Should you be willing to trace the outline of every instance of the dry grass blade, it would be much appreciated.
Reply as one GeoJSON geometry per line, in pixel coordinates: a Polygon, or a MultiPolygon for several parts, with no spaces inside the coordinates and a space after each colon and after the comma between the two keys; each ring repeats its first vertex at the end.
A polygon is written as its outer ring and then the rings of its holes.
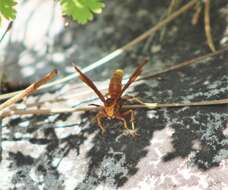
{"type": "MultiPolygon", "coordinates": [[[[29,110],[21,109],[13,109],[9,111],[2,112],[0,115],[0,118],[8,117],[14,115],[47,115],[56,114],[71,113],[75,112],[92,111],[97,111],[101,109],[103,107],[96,107],[86,106],[88,107],[75,108],[71,108],[51,109],[27,109],[29,110]]],[[[158,103],[148,103],[133,105],[127,105],[123,106],[123,109],[137,109],[141,108],[148,109],[170,108],[190,106],[207,106],[220,105],[224,105],[228,104],[228,99],[223,99],[219,100],[201,101],[200,102],[180,103],[166,103],[162,104],[158,103]]]]}
{"type": "Polygon", "coordinates": [[[211,30],[210,21],[210,0],[205,0],[204,5],[205,3],[204,12],[205,32],[207,40],[208,45],[210,49],[214,52],[216,51],[213,41],[211,30]]]}
{"type": "Polygon", "coordinates": [[[95,107],[87,106],[88,107],[74,108],[64,108],[46,109],[27,109],[29,110],[21,109],[13,109],[9,111],[5,111],[0,114],[0,118],[9,117],[9,116],[18,115],[47,115],[56,114],[71,113],[76,112],[91,111],[95,111],[100,109],[99,107],[95,107]]]}
{"type": "Polygon", "coordinates": [[[3,40],[6,35],[10,30],[12,28],[13,22],[12,20],[8,25],[5,31],[0,39],[0,42],[3,40]]]}
{"type": "Polygon", "coordinates": [[[182,103],[178,103],[162,104],[158,104],[157,107],[160,108],[176,107],[179,107],[192,106],[190,107],[195,106],[206,106],[219,105],[223,105],[228,104],[228,99],[223,99],[219,100],[215,100],[203,101],[198,102],[182,103]]]}
{"type": "Polygon", "coordinates": [[[164,26],[168,24],[168,23],[176,18],[185,12],[189,9],[193,7],[197,2],[199,0],[194,0],[190,1],[179,9],[171,14],[170,16],[161,21],[156,25],[144,33],[127,44],[123,47],[121,48],[126,51],[130,50],[134,46],[140,42],[144,40],[152,34],[156,32],[162,28],[164,26]]]}
{"type": "Polygon", "coordinates": [[[192,18],[192,22],[191,20],[192,25],[197,25],[199,21],[200,15],[202,9],[200,1],[199,0],[196,4],[195,8],[195,12],[192,18]]]}
{"type": "MultiPolygon", "coordinates": [[[[177,8],[179,5],[181,1],[179,0],[171,0],[170,4],[169,5],[168,9],[165,15],[165,17],[169,17],[177,8]]],[[[166,31],[166,26],[161,30],[160,36],[160,40],[161,42],[164,38],[166,31]]]]}
{"type": "MultiPolygon", "coordinates": [[[[84,74],[85,73],[106,63],[107,63],[125,52],[130,50],[136,45],[144,40],[153,34],[158,31],[163,27],[193,7],[198,0],[191,0],[186,4],[176,11],[171,14],[168,18],[166,18],[158,23],[142,34],[125,45],[118,49],[112,52],[106,56],[95,62],[91,64],[87,67],[81,70],[84,74]]],[[[41,87],[42,89],[51,87],[52,86],[64,83],[69,81],[77,77],[78,75],[74,73],[65,77],[65,78],[54,81],[41,87]]],[[[6,94],[0,95],[0,100],[6,99],[16,95],[17,94],[22,92],[20,91],[16,91],[18,92],[14,92],[6,94]]]]}
{"type": "Polygon", "coordinates": [[[143,80],[159,76],[159,75],[172,71],[182,68],[186,66],[192,65],[194,64],[198,64],[199,62],[204,60],[210,57],[216,56],[221,54],[227,51],[228,51],[228,47],[225,47],[217,51],[209,53],[210,54],[203,55],[190,60],[185,61],[181,63],[175,65],[161,71],[150,75],[139,77],[138,81],[139,80],[143,80]]]}
{"type": "MultiPolygon", "coordinates": [[[[152,72],[146,72],[144,76],[140,76],[135,80],[137,81],[142,80],[146,80],[160,76],[162,74],[179,69],[183,68],[183,67],[195,64],[199,64],[200,62],[205,60],[205,59],[220,55],[227,51],[228,51],[228,47],[226,47],[221,49],[216,51],[217,52],[213,52],[203,55],[199,56],[194,58],[175,65],[156,73],[150,74],[152,72]]],[[[29,107],[40,106],[48,102],[51,103],[55,102],[59,102],[66,101],[72,99],[77,99],[91,93],[91,90],[87,90],[76,94],[67,95],[67,96],[49,99],[48,99],[44,101],[35,102],[37,103],[26,104],[26,107],[29,107]]],[[[106,92],[107,90],[107,88],[101,88],[100,86],[99,90],[106,92]]]]}
{"type": "Polygon", "coordinates": [[[1,111],[6,108],[14,104],[18,101],[29,95],[34,92],[41,86],[54,78],[57,74],[57,70],[53,70],[53,71],[49,73],[41,79],[38,81],[32,84],[18,94],[14,96],[0,105],[0,111],[1,111]]]}

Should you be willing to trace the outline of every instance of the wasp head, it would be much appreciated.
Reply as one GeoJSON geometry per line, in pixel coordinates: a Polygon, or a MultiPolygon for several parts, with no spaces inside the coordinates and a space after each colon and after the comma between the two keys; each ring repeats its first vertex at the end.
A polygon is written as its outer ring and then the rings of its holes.
{"type": "Polygon", "coordinates": [[[113,118],[115,113],[116,103],[116,101],[114,99],[110,98],[108,98],[105,103],[104,110],[105,112],[109,118],[113,118]]]}

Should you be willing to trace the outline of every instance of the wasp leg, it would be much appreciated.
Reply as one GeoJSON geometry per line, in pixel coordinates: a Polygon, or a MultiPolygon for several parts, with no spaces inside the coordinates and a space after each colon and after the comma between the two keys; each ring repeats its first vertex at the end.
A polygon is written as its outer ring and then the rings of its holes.
{"type": "Polygon", "coordinates": [[[116,119],[117,119],[123,122],[124,126],[124,128],[129,130],[129,129],[127,125],[126,119],[120,115],[116,115],[116,119]]]}
{"type": "Polygon", "coordinates": [[[131,121],[130,119],[132,126],[132,130],[135,130],[135,126],[134,123],[135,119],[135,115],[133,110],[129,110],[125,112],[120,115],[125,116],[127,116],[125,115],[131,114],[131,121]]]}
{"type": "Polygon", "coordinates": [[[133,110],[129,110],[121,114],[121,116],[118,116],[116,118],[122,121],[123,123],[124,121],[124,126],[127,130],[127,133],[126,131],[125,135],[129,135],[134,136],[132,137],[138,136],[137,131],[135,128],[134,123],[135,118],[134,116],[134,112],[133,110]],[[126,120],[122,116],[129,115],[127,114],[131,114],[131,120],[130,120],[132,125],[132,129],[129,129],[127,126],[126,120]]]}
{"type": "Polygon", "coordinates": [[[121,99],[128,100],[132,100],[139,103],[143,105],[145,105],[145,103],[138,98],[134,96],[122,96],[121,99]]]}
{"type": "Polygon", "coordinates": [[[101,120],[102,118],[106,117],[106,114],[103,112],[99,112],[96,116],[96,120],[98,125],[102,131],[102,134],[106,133],[105,132],[105,127],[102,125],[101,120]]]}

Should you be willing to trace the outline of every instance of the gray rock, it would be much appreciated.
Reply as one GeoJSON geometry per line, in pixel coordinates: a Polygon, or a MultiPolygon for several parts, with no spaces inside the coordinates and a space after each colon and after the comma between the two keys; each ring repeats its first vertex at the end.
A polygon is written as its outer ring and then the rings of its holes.
{"type": "MultiPolygon", "coordinates": [[[[227,123],[228,116],[227,105],[213,106],[174,108],[151,110],[141,109],[136,111],[136,123],[140,136],[136,138],[123,136],[123,126],[115,121],[103,121],[107,127],[106,135],[102,135],[94,120],[95,113],[88,112],[47,116],[16,116],[4,119],[1,124],[0,135],[1,139],[0,186],[2,190],[15,189],[42,190],[71,189],[88,190],[92,189],[151,190],[155,189],[164,190],[169,189],[178,190],[187,189],[224,190],[228,188],[228,146],[227,123]]],[[[167,5],[162,1],[139,1],[122,1],[107,2],[107,8],[95,21],[85,26],[72,25],[70,29],[64,31],[60,29],[48,39],[53,46],[54,63],[53,67],[62,68],[62,72],[68,73],[60,62],[63,58],[68,66],[77,59],[77,64],[84,66],[84,61],[91,62],[112,49],[120,46],[147,29],[150,25],[156,23],[167,5]]],[[[161,75],[157,78],[137,83],[129,89],[128,94],[133,94],[147,102],[188,102],[220,99],[227,98],[228,89],[227,64],[227,53],[220,56],[207,60],[203,63],[187,67],[161,75]]],[[[112,70],[119,67],[126,67],[126,73],[130,73],[136,65],[136,57],[144,54],[149,55],[151,64],[146,66],[146,71],[155,71],[203,53],[207,47],[204,36],[203,25],[194,29],[190,24],[191,15],[187,15],[180,18],[168,27],[167,31],[172,30],[172,38],[169,33],[162,43],[156,37],[150,46],[162,48],[151,56],[151,48],[144,52],[141,44],[126,56],[113,61],[113,65],[107,65],[89,74],[93,80],[103,80],[109,78],[112,70]],[[117,60],[123,65],[117,66],[117,60]],[[176,31],[172,27],[178,28],[176,31]]],[[[17,47],[20,52],[14,53],[9,58],[10,62],[17,63],[16,67],[27,70],[27,65],[39,67],[42,74],[52,66],[46,64],[50,57],[43,51],[39,52],[46,44],[42,41],[38,49],[29,48],[20,42],[11,44],[7,50],[17,47]]],[[[78,81],[61,86],[61,89],[50,89],[28,98],[26,102],[44,101],[51,100],[73,94],[79,94],[89,89],[83,84],[78,85],[78,81]]],[[[211,14],[216,47],[220,48],[218,42],[222,40],[225,28],[224,16],[220,10],[224,8],[225,1],[216,1],[213,5],[211,14]]],[[[70,101],[54,103],[45,103],[49,108],[77,106],[98,102],[94,94],[90,92],[70,101]]],[[[98,87],[107,86],[107,81],[97,82],[98,87]]],[[[32,73],[35,79],[39,77],[37,70],[32,73]]],[[[47,16],[40,17],[39,24],[47,16]]],[[[42,6],[48,6],[49,0],[47,4],[43,2],[42,6]]],[[[15,71],[8,74],[14,75],[15,71]]]]}

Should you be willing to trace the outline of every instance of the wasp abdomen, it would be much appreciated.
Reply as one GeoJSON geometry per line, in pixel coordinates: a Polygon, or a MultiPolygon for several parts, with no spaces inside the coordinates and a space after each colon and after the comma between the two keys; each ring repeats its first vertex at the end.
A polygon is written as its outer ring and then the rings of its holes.
{"type": "Polygon", "coordinates": [[[124,75],[123,70],[119,69],[117,69],[113,74],[109,84],[109,94],[111,98],[115,98],[118,97],[121,92],[122,87],[122,83],[123,73],[124,75]]]}

